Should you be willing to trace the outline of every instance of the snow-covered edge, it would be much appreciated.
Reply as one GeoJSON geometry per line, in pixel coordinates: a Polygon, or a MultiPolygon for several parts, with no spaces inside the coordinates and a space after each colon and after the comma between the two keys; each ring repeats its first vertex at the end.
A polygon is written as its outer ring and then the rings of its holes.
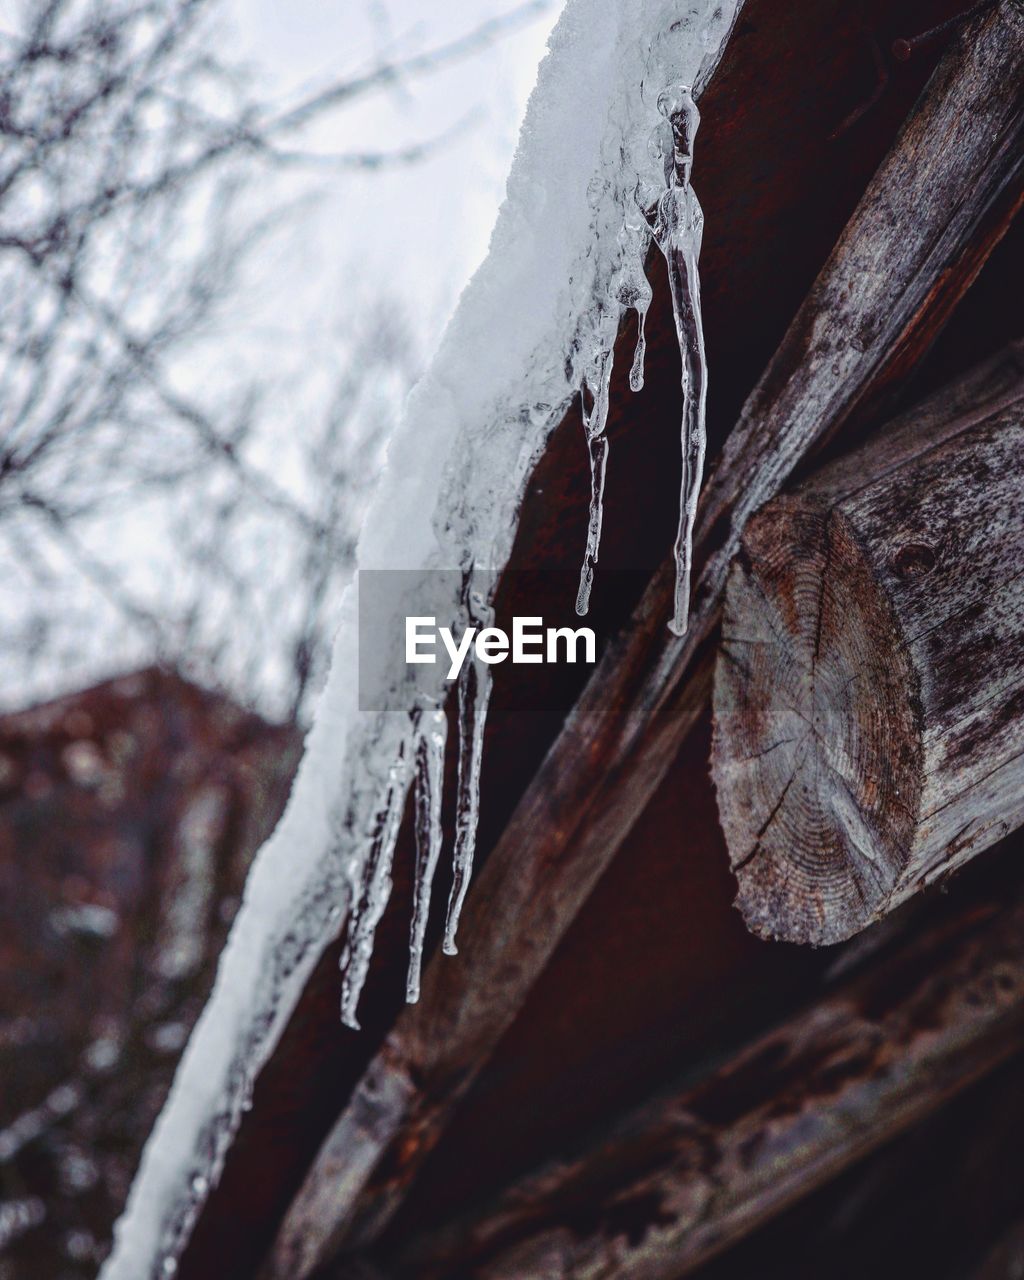
{"type": "MultiPolygon", "coordinates": [[[[647,153],[651,131],[657,127],[656,94],[670,81],[702,87],[713,70],[742,0],[695,0],[683,6],[668,0],[569,0],[552,35],[529,106],[487,258],[464,293],[430,369],[410,397],[361,538],[358,559],[361,568],[453,567],[471,557],[481,566],[500,567],[507,557],[526,480],[546,440],[577,388],[613,342],[623,310],[614,282],[623,269],[620,230],[637,177],[656,184],[659,164],[647,153]]],[[[181,1249],[220,1169],[259,1070],[272,1051],[322,948],[338,934],[383,777],[401,732],[396,715],[371,717],[356,710],[357,586],[346,594],[330,674],[285,815],[254,861],[243,903],[221,959],[213,993],[189,1041],[165,1107],[149,1140],[101,1280],[153,1280],[174,1275],[181,1249]]]]}

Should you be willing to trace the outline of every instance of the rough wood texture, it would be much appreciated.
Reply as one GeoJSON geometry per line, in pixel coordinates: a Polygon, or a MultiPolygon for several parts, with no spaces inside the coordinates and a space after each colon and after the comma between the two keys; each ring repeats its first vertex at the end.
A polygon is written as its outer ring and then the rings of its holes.
{"type": "MultiPolygon", "coordinates": [[[[697,1271],[700,1280],[814,1280],[841,1275],[846,1280],[906,1280],[912,1276],[934,1280],[977,1280],[976,1268],[992,1257],[994,1240],[1003,1240],[1021,1214],[1020,1187],[1024,1186],[1024,1053],[1019,1052],[918,1123],[795,1204],[697,1271]]],[[[1008,1280],[1015,1274],[1009,1267],[998,1273],[998,1280],[1008,1280]]]]}
{"type": "Polygon", "coordinates": [[[1014,5],[1003,3],[967,27],[951,48],[869,188],[740,419],[707,491],[698,528],[696,563],[704,565],[687,636],[679,641],[666,630],[672,578],[670,565],[656,576],[630,627],[612,644],[474,885],[460,933],[460,959],[430,963],[420,1003],[402,1014],[329,1136],[282,1225],[268,1274],[298,1280],[340,1248],[374,1238],[387,1224],[460,1100],[674,759],[683,736],[693,727],[710,694],[711,637],[717,624],[727,568],[748,515],[777,493],[807,452],[872,402],[926,351],[1019,206],[1024,109],[1019,88],[1024,57],[1024,20],[1014,5]],[[497,918],[514,922],[514,931],[493,925],[497,918]]]}
{"type": "MultiPolygon", "coordinates": [[[[1024,1023],[1024,896],[1019,885],[1008,903],[1003,881],[869,962],[863,971],[738,1053],[704,1080],[653,1100],[586,1151],[557,1161],[442,1230],[382,1260],[387,1275],[427,1280],[448,1276],[511,1280],[524,1277],[668,1280],[689,1273],[923,1117],[1019,1050],[1024,1023]]],[[[724,1272],[735,1275],[761,1274],[756,1266],[724,1272]]]]}
{"type": "MultiPolygon", "coordinates": [[[[724,370],[709,404],[709,459],[715,454],[941,55],[944,40],[893,73],[883,99],[836,144],[827,136],[876,83],[865,27],[874,29],[881,45],[956,12],[964,0],[820,0],[809,9],[785,0],[745,0],[743,20],[704,96],[699,191],[706,218],[702,256],[705,332],[713,370],[724,370]]],[[[253,1109],[244,1116],[221,1178],[204,1206],[180,1268],[181,1279],[255,1271],[312,1159],[404,1002],[413,853],[412,829],[404,830],[396,850],[394,891],[378,930],[373,964],[360,1009],[364,1030],[357,1036],[337,1024],[338,946],[328,947],[289,1019],[287,1030],[257,1080],[253,1109]]],[[[592,603],[597,634],[612,634],[627,624],[647,579],[673,541],[678,496],[680,373],[671,304],[654,259],[644,391],[627,387],[637,328],[628,322],[618,337],[608,429],[614,455],[605,496],[601,583],[592,603]]],[[[685,865],[668,846],[677,822],[652,839],[641,877],[664,881],[654,900],[664,903],[682,891],[695,906],[704,885],[714,884],[714,909],[698,909],[687,947],[672,947],[672,929],[648,923],[641,936],[645,969],[653,951],[660,981],[645,982],[620,1016],[633,948],[632,929],[618,919],[614,947],[584,944],[593,964],[624,960],[603,977],[602,1033],[581,1032],[578,1053],[588,1039],[607,1061],[611,1041],[627,1035],[631,1053],[650,1063],[644,1044],[650,1035],[659,1055],[673,1053],[653,1022],[668,1017],[678,1029],[676,1004],[686,1005],[686,1035],[700,1042],[693,1002],[723,968],[732,972],[730,995],[739,1011],[748,980],[759,987],[780,970],[807,970],[816,962],[806,954],[745,966],[736,956],[759,948],[727,905],[727,858],[712,829],[714,798],[701,787],[702,820],[685,865]],[[700,936],[701,966],[688,964],[700,936]]],[[[488,722],[477,862],[483,864],[586,682],[582,668],[506,666],[494,687],[488,722]],[[524,689],[536,703],[538,673],[544,673],[544,712],[523,714],[524,689]]],[[[519,520],[510,568],[560,570],[579,578],[579,539],[586,526],[591,480],[577,404],[556,429],[533,475],[519,520]]],[[[516,1062],[521,1082],[551,1042],[549,994],[582,941],[576,929],[554,971],[549,964],[518,1044],[497,1058],[516,1062]]],[[[497,617],[548,612],[518,572],[502,584],[497,617]]],[[[514,1144],[498,1129],[486,1150],[469,1157],[478,1181],[514,1160],[514,1144]]],[[[998,304],[974,331],[982,355],[1004,339],[998,304]]],[[[599,1110],[606,1085],[593,1072],[573,1095],[578,1105],[599,1110]]],[[[421,1193],[460,1196],[454,1177],[417,1179],[412,1211],[421,1193]]],[[[563,1125],[576,1123],[562,1103],[534,1095],[533,1131],[545,1129],[543,1114],[552,1104],[563,1125]]],[[[593,990],[589,1001],[574,1000],[572,1018],[590,1019],[600,1004],[593,990]]],[[[459,1108],[454,1135],[467,1123],[482,1135],[470,1109],[459,1108]]],[[[507,1104],[499,1099],[487,1114],[498,1127],[507,1104]]],[[[600,910],[600,897],[587,899],[587,920],[600,910]]],[[[498,1059],[491,1057],[492,1078],[507,1079],[498,1059]]],[[[443,916],[445,885],[439,880],[435,898],[443,916]]],[[[620,847],[618,863],[635,865],[636,858],[620,847]]],[[[629,837],[646,846],[645,825],[629,837]]],[[[575,583],[556,602],[571,604],[575,583]]],[[[446,795],[454,791],[453,762],[446,795]]]]}
{"type": "Polygon", "coordinates": [[[889,426],[870,444],[763,508],[748,524],[728,584],[714,694],[715,736],[712,763],[722,823],[739,886],[738,904],[750,928],[764,936],[825,945],[847,938],[931,881],[953,870],[1024,821],[1024,348],[1017,347],[889,426]]]}

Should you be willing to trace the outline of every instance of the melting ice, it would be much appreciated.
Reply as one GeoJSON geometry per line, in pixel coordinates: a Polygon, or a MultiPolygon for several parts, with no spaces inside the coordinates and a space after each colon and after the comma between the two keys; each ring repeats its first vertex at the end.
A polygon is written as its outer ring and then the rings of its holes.
{"type": "MultiPolygon", "coordinates": [[[[609,442],[606,432],[615,341],[621,316],[628,308],[637,311],[638,337],[629,379],[633,391],[643,388],[646,314],[653,294],[645,272],[645,255],[652,237],[666,264],[682,368],[681,478],[678,529],[674,548],[675,578],[672,630],[680,636],[686,632],[691,588],[692,540],[706,447],[705,415],[707,372],[701,313],[698,265],[704,217],[690,180],[699,114],[689,84],[671,81],[660,90],[655,104],[662,119],[651,131],[647,152],[662,172],[661,191],[641,172],[634,172],[632,191],[619,185],[623,222],[616,236],[618,267],[609,284],[609,302],[596,304],[588,342],[578,340],[569,362],[569,378],[578,382],[589,462],[591,491],[586,546],[576,602],[577,614],[587,613],[599,554],[609,442]]],[[[392,768],[359,883],[354,887],[348,942],[343,958],[342,1018],[357,1028],[356,1007],[366,976],[376,927],[390,898],[392,862],[405,793],[406,772],[401,759],[392,768]]],[[[440,793],[446,737],[438,730],[445,711],[438,701],[427,720],[421,707],[413,711],[409,740],[401,745],[415,761],[416,859],[408,1000],[417,1001],[431,888],[442,842],[440,793]]],[[[457,954],[455,936],[472,869],[478,824],[483,738],[491,681],[489,668],[475,659],[464,666],[459,681],[459,753],[453,878],[443,944],[445,954],[457,954]]],[[[461,607],[463,632],[468,625],[487,626],[493,622],[493,610],[474,584],[471,570],[466,576],[461,607]]],[[[587,191],[591,206],[599,205],[606,192],[599,180],[587,191]]]]}
{"type": "Polygon", "coordinates": [[[693,531],[705,457],[707,370],[701,311],[698,263],[703,231],[703,213],[690,183],[693,158],[693,145],[700,118],[689,85],[676,84],[667,86],[658,98],[658,107],[669,127],[655,136],[663,154],[667,187],[649,218],[655,241],[666,261],[676,330],[682,365],[682,472],[678,529],[674,552],[676,570],[672,629],[680,636],[687,630],[691,581],[693,531]]]}
{"type": "MultiPolygon", "coordinates": [[[[508,558],[526,485],[550,433],[576,396],[583,396],[592,499],[579,601],[585,609],[600,548],[609,382],[615,338],[626,309],[637,311],[638,342],[629,385],[643,385],[644,318],[651,297],[643,266],[652,239],[667,259],[684,367],[684,472],[677,552],[679,581],[673,626],[685,626],[693,508],[702,467],[705,376],[696,268],[701,216],[689,183],[696,115],[692,103],[716,64],[742,0],[567,0],[542,64],[487,257],[463,295],[429,370],[411,395],[360,539],[357,561],[362,569],[434,569],[466,564],[499,571],[508,558]]],[[[441,696],[375,719],[360,712],[352,676],[358,661],[357,589],[343,601],[330,673],[285,816],[255,860],[211,996],[182,1058],[170,1095],[145,1150],[102,1280],[151,1280],[171,1274],[224,1160],[260,1069],[273,1050],[326,943],[348,924],[342,1012],[353,1023],[376,927],[390,894],[392,860],[409,786],[415,786],[416,872],[408,983],[410,998],[418,989],[431,887],[440,862],[440,805],[446,732],[441,696]]],[[[443,943],[451,951],[474,856],[488,673],[467,662],[459,690],[459,771],[454,872],[443,943]]],[[[489,604],[464,595],[451,601],[451,618],[489,604]]]]}
{"type": "MultiPolygon", "coordinates": [[[[681,483],[678,530],[673,554],[676,568],[672,630],[680,636],[687,630],[691,584],[693,530],[705,458],[707,369],[701,313],[698,264],[703,228],[703,213],[690,182],[694,141],[700,117],[689,85],[670,82],[658,95],[657,108],[664,120],[651,132],[650,153],[664,168],[664,190],[658,195],[638,172],[634,196],[625,209],[623,225],[617,237],[622,260],[614,285],[619,308],[637,310],[638,338],[628,383],[635,393],[644,386],[645,318],[653,295],[643,266],[651,235],[666,262],[682,369],[681,483]]],[[[594,330],[600,339],[584,360],[580,389],[591,476],[591,494],[586,547],[576,604],[577,614],[585,614],[589,607],[602,530],[604,493],[609,445],[606,432],[615,335],[602,325],[594,330]]]]}

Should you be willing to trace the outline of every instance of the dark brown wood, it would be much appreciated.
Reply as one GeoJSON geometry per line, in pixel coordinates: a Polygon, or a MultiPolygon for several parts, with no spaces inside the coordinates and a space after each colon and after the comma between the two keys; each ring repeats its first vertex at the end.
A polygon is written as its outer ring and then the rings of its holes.
{"type": "Polygon", "coordinates": [[[729,577],[714,695],[715,733],[712,763],[722,823],[739,886],[737,903],[749,927],[762,936],[826,945],[848,938],[925,885],[955,869],[1024,821],[1024,347],[1015,347],[889,426],[861,449],[765,507],[749,523],[729,577]]]}
{"type": "Polygon", "coordinates": [[[1015,1225],[1008,1229],[994,1246],[989,1255],[971,1275],[971,1280],[1009,1280],[1024,1273],[1024,1221],[1018,1221],[1015,1225]]]}
{"type": "MultiPolygon", "coordinates": [[[[703,1280],[818,1280],[838,1273],[850,1280],[899,1280],[926,1276],[931,1280],[967,1280],[1021,1213],[1020,1187],[1024,1186],[1024,1053],[1019,1052],[928,1116],[790,1207],[695,1272],[703,1280]]],[[[1000,1280],[1009,1280],[1012,1270],[998,1272],[1000,1280]]]]}
{"type": "MultiPolygon", "coordinates": [[[[699,195],[707,217],[702,254],[705,331],[714,380],[709,410],[710,458],[714,455],[938,61],[940,45],[892,75],[883,99],[835,144],[827,136],[874,83],[868,28],[878,31],[881,44],[957,11],[960,0],[819,0],[811,8],[782,0],[746,0],[743,18],[702,101],[699,195]]],[[[558,994],[568,963],[588,971],[598,959],[606,970],[586,1001],[571,995],[572,1020],[596,1020],[570,1040],[576,1054],[627,1052],[651,1069],[651,1048],[661,1062],[701,1040],[699,1007],[716,1020],[743,1019],[751,984],[782,1000],[795,975],[815,968],[815,956],[765,952],[728,905],[732,887],[705,771],[704,727],[700,749],[690,748],[703,832],[671,819],[691,781],[654,806],[615,854],[621,868],[586,909],[521,1012],[514,1044],[491,1058],[492,1077],[517,1089],[538,1072],[542,1087],[531,1094],[530,1125],[501,1129],[507,1102],[455,1112],[454,1142],[469,1125],[474,1143],[495,1132],[469,1159],[475,1187],[518,1161],[520,1142],[543,1143],[548,1106],[560,1127],[587,1123],[629,1086],[607,1067],[570,1092],[573,1104],[540,1094],[561,1087],[548,1068],[552,1044],[566,1033],[565,998],[558,994]],[[618,902],[614,933],[598,921],[611,884],[621,884],[660,911],[660,925],[647,918],[636,936],[639,902],[618,902]],[[666,906],[677,893],[691,912],[683,947],[666,906]],[[657,965],[658,981],[634,985],[638,970],[657,965]],[[672,844],[681,828],[688,832],[686,856],[672,844]],[[709,991],[718,980],[728,981],[728,1000],[709,991]],[[669,822],[663,836],[651,832],[657,822],[669,822]]],[[[179,1265],[181,1280],[254,1272],[320,1145],[402,1005],[407,961],[412,831],[405,830],[396,851],[394,893],[377,933],[373,967],[359,1008],[364,1030],[357,1036],[337,1024],[338,948],[328,946],[257,1081],[253,1109],[247,1112],[179,1265]]],[[[615,456],[607,484],[601,574],[591,616],[600,637],[626,626],[643,588],[674,538],[679,468],[679,360],[669,299],[655,258],[644,389],[633,394],[626,383],[637,331],[627,322],[618,338],[609,429],[615,456]]],[[[477,863],[481,868],[586,681],[583,667],[526,668],[528,691],[507,663],[495,684],[488,724],[477,863]],[[543,711],[523,712],[523,701],[537,702],[537,673],[544,672],[543,711]]],[[[524,501],[511,564],[515,569],[561,569],[578,579],[580,540],[586,527],[590,480],[578,406],[572,406],[540,458],[524,501]]],[[[514,573],[497,600],[499,626],[515,613],[543,613],[536,588],[516,594],[514,573]]],[[[982,354],[1004,338],[997,304],[970,331],[982,354]]],[[[415,1193],[463,1198],[457,1176],[417,1180],[415,1193]]],[[[442,861],[435,898],[443,915],[447,869],[442,861]]],[[[572,606],[576,584],[569,582],[556,607],[572,606]]]]}
{"type": "Polygon", "coordinates": [[[710,693],[711,646],[728,563],[748,514],[777,491],[812,447],[848,421],[885,388],[898,352],[903,373],[924,353],[1006,226],[1020,198],[1022,104],[1017,91],[1024,47],[1024,22],[1014,7],[1000,6],[969,27],[943,62],[893,150],[883,164],[744,413],[704,501],[697,560],[705,565],[688,637],[678,641],[664,629],[672,578],[668,568],[655,579],[631,625],[610,648],[475,884],[460,938],[461,960],[430,964],[420,1005],[402,1015],[334,1128],[284,1222],[271,1274],[298,1278],[342,1244],[373,1238],[387,1222],[477,1071],[511,1021],[557,944],[659,783],[710,693]],[[493,925],[498,912],[514,929],[493,925]]]}
{"type": "MultiPolygon", "coordinates": [[[[660,1095],[581,1153],[559,1160],[510,1187],[496,1199],[383,1260],[387,1274],[424,1280],[452,1276],[508,1280],[529,1276],[664,1280],[687,1274],[921,1119],[1018,1051],[1024,1031],[1024,894],[1019,883],[1006,902],[1004,880],[926,929],[905,935],[901,944],[869,961],[865,969],[731,1058],[701,1082],[660,1095]]],[[[759,1274],[757,1266],[725,1274],[759,1274]]]]}

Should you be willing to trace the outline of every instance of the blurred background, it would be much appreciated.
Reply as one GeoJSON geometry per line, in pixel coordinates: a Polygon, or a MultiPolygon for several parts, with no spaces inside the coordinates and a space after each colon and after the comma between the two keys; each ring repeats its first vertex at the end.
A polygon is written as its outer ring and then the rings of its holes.
{"type": "Polygon", "coordinates": [[[0,1279],[94,1276],[144,1141],[206,993],[253,854],[282,807],[327,660],[338,601],[349,574],[361,516],[401,404],[487,244],[529,90],[558,6],[549,0],[448,0],[442,7],[401,0],[0,0],[0,1279]]]}
{"type": "Polygon", "coordinates": [[[353,4],[330,0],[3,0],[0,4],[0,388],[4,418],[0,450],[0,699],[9,707],[78,687],[91,678],[159,658],[275,718],[304,717],[322,672],[336,594],[348,571],[360,514],[396,412],[487,243],[525,102],[553,15],[551,3],[467,0],[427,7],[409,0],[353,4]]]}

